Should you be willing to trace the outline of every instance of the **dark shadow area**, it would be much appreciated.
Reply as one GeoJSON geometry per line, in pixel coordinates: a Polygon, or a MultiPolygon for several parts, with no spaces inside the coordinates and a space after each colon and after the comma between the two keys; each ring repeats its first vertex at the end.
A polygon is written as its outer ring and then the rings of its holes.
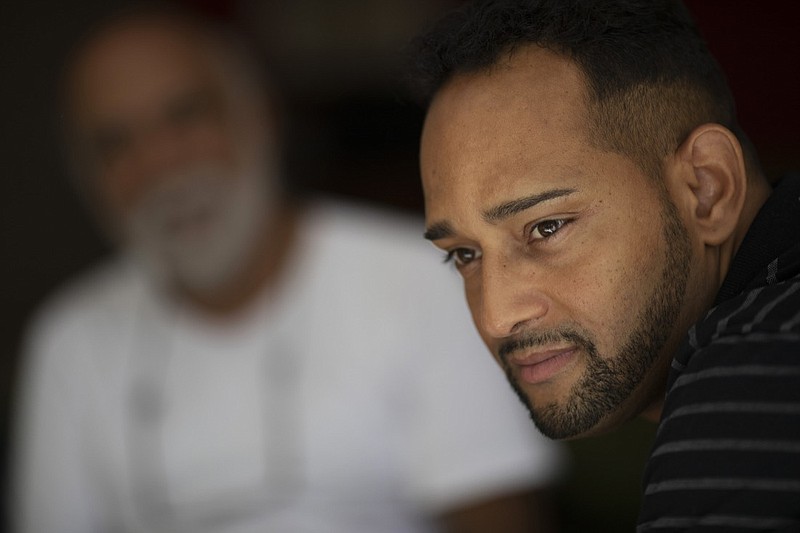
{"type": "MultiPolygon", "coordinates": [[[[3,35],[0,62],[5,77],[2,85],[2,153],[3,173],[0,211],[2,230],[3,321],[0,330],[0,455],[8,457],[17,357],[24,328],[37,306],[61,283],[108,253],[108,247],[94,228],[68,178],[58,147],[57,83],[65,52],[92,19],[126,2],[117,1],[84,0],[59,4],[16,2],[3,6],[0,27],[3,35]]],[[[386,81],[386,72],[351,78],[326,93],[326,79],[304,93],[299,90],[285,96],[295,118],[290,139],[289,178],[301,191],[322,192],[361,200],[393,209],[421,212],[423,207],[417,168],[417,146],[424,111],[404,99],[402,90],[386,81]]],[[[797,3],[788,1],[734,2],[727,0],[687,0],[712,51],[725,69],[738,103],[741,124],[759,150],[764,168],[773,179],[786,171],[800,168],[800,137],[795,130],[800,119],[800,63],[796,58],[800,40],[796,27],[797,3]]],[[[638,509],[641,473],[655,429],[653,424],[637,421],[608,436],[567,443],[573,462],[557,498],[565,532],[612,532],[633,530],[638,509]]],[[[234,20],[253,10],[246,2],[220,1],[184,2],[197,5],[213,16],[234,20]]],[[[8,464],[0,461],[0,476],[5,490],[8,464]]],[[[3,511],[8,500],[0,493],[3,511]]]]}

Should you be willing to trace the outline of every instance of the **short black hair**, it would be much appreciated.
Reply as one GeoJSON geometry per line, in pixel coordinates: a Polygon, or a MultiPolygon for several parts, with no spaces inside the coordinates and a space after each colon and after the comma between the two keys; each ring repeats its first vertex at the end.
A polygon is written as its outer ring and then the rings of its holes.
{"type": "Polygon", "coordinates": [[[754,153],[737,123],[734,101],[721,68],[709,51],[686,8],[678,0],[477,0],[465,4],[444,17],[414,43],[412,87],[428,103],[452,76],[487,70],[522,46],[536,45],[574,61],[586,81],[590,140],[598,146],[629,156],[650,175],[659,177],[663,158],[677,147],[696,126],[710,122],[721,124],[734,132],[743,146],[749,164],[756,164],[754,153]]]}

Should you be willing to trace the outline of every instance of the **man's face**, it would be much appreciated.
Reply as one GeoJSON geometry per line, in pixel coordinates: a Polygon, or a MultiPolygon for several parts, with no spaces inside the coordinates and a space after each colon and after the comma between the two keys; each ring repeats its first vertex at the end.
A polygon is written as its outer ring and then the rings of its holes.
{"type": "Polygon", "coordinates": [[[584,84],[577,68],[567,60],[533,46],[517,52],[508,62],[481,73],[457,76],[440,91],[429,110],[422,138],[421,164],[429,238],[452,258],[464,279],[468,303],[481,336],[506,373],[541,431],[556,439],[602,432],[631,418],[660,400],[671,349],[682,335],[677,325],[687,280],[691,251],[686,233],[672,205],[629,158],[595,148],[589,141],[584,84]]]}
{"type": "Polygon", "coordinates": [[[131,245],[160,274],[200,291],[212,289],[234,274],[252,246],[263,217],[266,180],[270,170],[257,152],[266,153],[264,132],[248,124],[234,112],[235,100],[224,83],[219,63],[209,55],[209,45],[190,32],[162,24],[140,23],[119,27],[101,36],[81,57],[73,69],[68,90],[76,156],[89,181],[90,191],[111,231],[131,245]]]}

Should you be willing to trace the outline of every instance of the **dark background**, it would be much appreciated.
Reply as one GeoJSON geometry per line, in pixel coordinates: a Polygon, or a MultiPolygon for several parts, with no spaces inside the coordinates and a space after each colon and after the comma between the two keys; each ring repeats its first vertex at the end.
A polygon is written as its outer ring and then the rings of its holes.
{"type": "MultiPolygon", "coordinates": [[[[294,132],[304,148],[295,159],[296,181],[306,189],[352,197],[391,208],[421,212],[416,153],[422,111],[405,100],[395,77],[401,45],[442,9],[457,2],[453,0],[276,0],[263,2],[242,0],[185,1],[213,17],[236,24],[280,66],[289,107],[296,118],[294,132]]],[[[0,115],[0,180],[2,316],[0,323],[0,453],[6,456],[19,341],[27,320],[46,295],[65,280],[109,252],[67,182],[56,136],[58,113],[55,101],[57,80],[66,49],[98,15],[126,3],[119,0],[80,0],[69,2],[4,2],[0,8],[0,85],[2,92],[0,115]]],[[[800,169],[800,103],[800,34],[797,30],[798,3],[791,0],[692,0],[686,1],[729,79],[738,103],[740,122],[760,152],[763,166],[773,178],[790,169],[800,169]]],[[[568,531],[631,531],[638,503],[639,479],[654,427],[646,423],[635,422],[611,436],[568,444],[574,465],[558,496],[568,531]]],[[[0,477],[8,470],[3,460],[0,477]]]]}

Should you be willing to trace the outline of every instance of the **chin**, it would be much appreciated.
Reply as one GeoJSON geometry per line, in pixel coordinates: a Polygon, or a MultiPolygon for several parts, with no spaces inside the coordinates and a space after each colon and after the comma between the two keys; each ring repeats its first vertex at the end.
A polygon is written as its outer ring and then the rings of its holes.
{"type": "Polygon", "coordinates": [[[579,380],[571,385],[570,389],[559,394],[555,391],[546,398],[542,398],[542,390],[537,390],[538,395],[530,393],[513,380],[511,384],[521,401],[528,409],[531,419],[542,434],[554,440],[571,440],[602,435],[613,431],[638,416],[642,410],[642,399],[635,391],[626,397],[598,395],[579,380]]]}

